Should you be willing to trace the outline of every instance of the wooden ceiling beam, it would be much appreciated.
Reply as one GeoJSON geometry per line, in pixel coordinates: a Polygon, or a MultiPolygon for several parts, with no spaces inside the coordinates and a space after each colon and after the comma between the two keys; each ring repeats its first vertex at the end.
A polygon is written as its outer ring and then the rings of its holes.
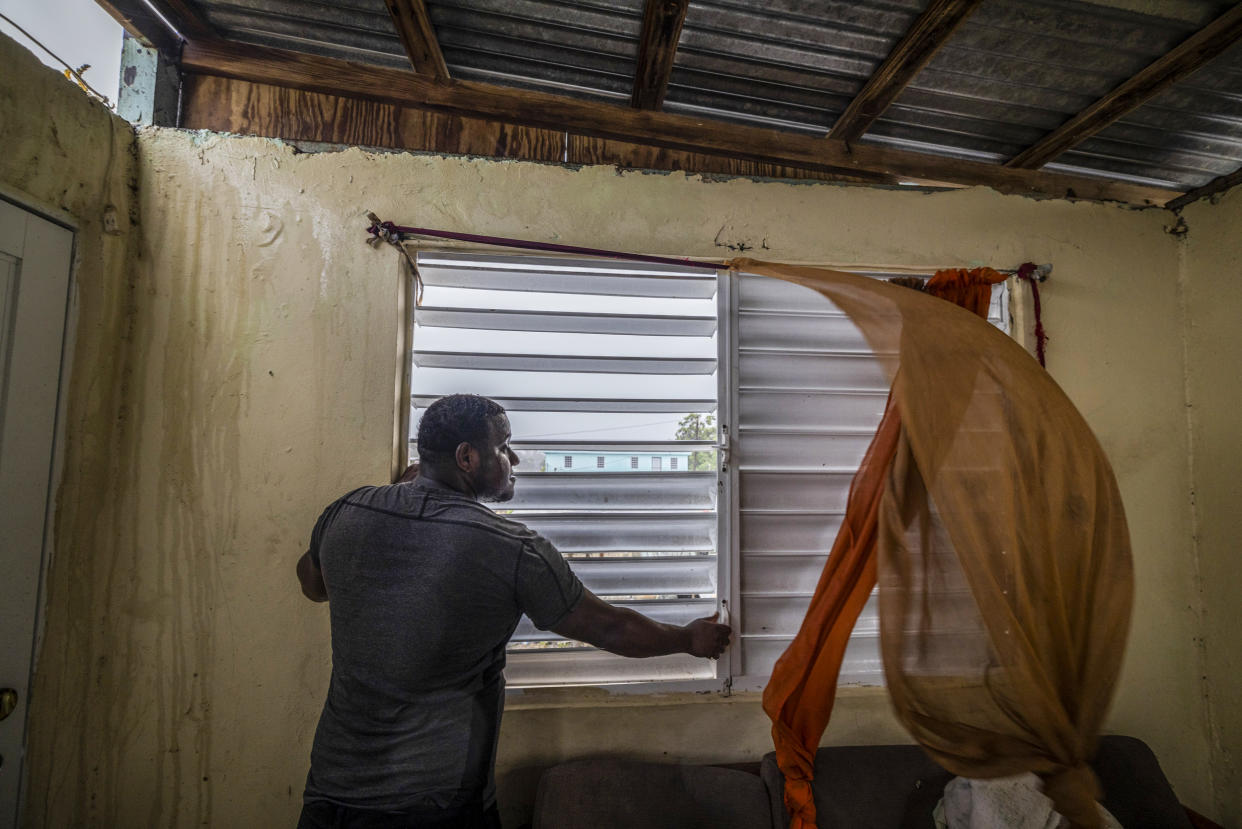
{"type": "Polygon", "coordinates": [[[450,75],[424,0],[385,0],[388,9],[405,52],[416,72],[439,81],[447,81],[450,75]]]}
{"type": "Polygon", "coordinates": [[[177,29],[186,40],[207,39],[220,37],[215,28],[211,26],[192,0],[149,0],[154,7],[177,29]]]}
{"type": "Polygon", "coordinates": [[[659,110],[662,105],[671,75],[683,25],[689,5],[689,0],[646,0],[637,55],[637,63],[631,101],[631,106],[638,109],[659,110]]]}
{"type": "Polygon", "coordinates": [[[853,141],[861,137],[919,73],[965,19],[975,10],[982,0],[933,0],[928,6],[835,122],[828,135],[831,140],[853,141]]]}
{"type": "Polygon", "coordinates": [[[1009,168],[1037,169],[1144,103],[1158,93],[1189,75],[1242,39],[1242,3],[1239,3],[1156,61],[1006,163],[1009,168]]]}
{"type": "Polygon", "coordinates": [[[156,48],[166,54],[175,55],[179,50],[183,38],[187,40],[217,38],[218,34],[194,5],[187,0],[151,0],[150,4],[141,0],[96,0],[97,4],[116,20],[132,36],[138,39],[144,46],[156,48]]]}
{"type": "Polygon", "coordinates": [[[852,179],[882,182],[914,179],[956,185],[980,185],[1010,193],[1162,205],[1179,192],[1091,177],[1008,168],[986,163],[861,144],[851,146],[808,135],[599,103],[568,97],[460,80],[437,82],[418,74],[289,51],[217,41],[187,42],[180,62],[185,71],[325,93],[592,136],[849,175],[852,179]]]}
{"type": "Polygon", "coordinates": [[[176,55],[180,48],[181,40],[142,0],[96,0],[97,4],[120,24],[128,34],[139,41],[144,47],[156,49],[166,54],[176,55]]]}
{"type": "Polygon", "coordinates": [[[1208,197],[1242,184],[1242,167],[1240,169],[1228,174],[1222,175],[1203,185],[1198,188],[1191,190],[1167,203],[1166,208],[1173,210],[1178,210],[1200,199],[1208,197]]]}

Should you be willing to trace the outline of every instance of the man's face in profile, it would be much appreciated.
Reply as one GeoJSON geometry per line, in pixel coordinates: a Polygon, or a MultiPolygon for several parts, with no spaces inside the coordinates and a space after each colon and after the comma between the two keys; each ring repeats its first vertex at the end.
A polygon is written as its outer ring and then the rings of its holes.
{"type": "Polygon", "coordinates": [[[516,481],[512,468],[519,463],[519,459],[509,446],[511,438],[511,428],[506,416],[500,415],[490,420],[488,446],[480,448],[481,462],[474,483],[477,495],[480,500],[497,502],[505,502],[514,498],[516,481]]]}

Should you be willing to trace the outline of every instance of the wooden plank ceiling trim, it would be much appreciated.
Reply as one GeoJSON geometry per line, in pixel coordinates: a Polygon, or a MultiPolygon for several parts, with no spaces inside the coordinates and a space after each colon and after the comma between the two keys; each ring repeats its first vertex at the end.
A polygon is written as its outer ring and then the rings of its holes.
{"type": "Polygon", "coordinates": [[[979,4],[982,0],[933,0],[834,123],[828,136],[831,140],[853,141],[862,136],[899,95],[979,4]]]}
{"type": "Polygon", "coordinates": [[[1231,173],[1220,176],[1200,187],[1187,192],[1181,196],[1167,203],[1166,207],[1173,210],[1178,210],[1200,199],[1218,194],[1242,184],[1242,168],[1231,173]]]}
{"type": "Polygon", "coordinates": [[[688,174],[735,176],[874,184],[874,180],[792,166],[758,162],[730,156],[677,150],[644,144],[573,134],[568,134],[565,163],[587,165],[615,165],[621,168],[684,172],[688,174]]]}
{"type": "Polygon", "coordinates": [[[1156,61],[1006,163],[1009,168],[1036,169],[1125,115],[1168,87],[1192,73],[1242,39],[1242,3],[1239,3],[1156,61]]]}
{"type": "Polygon", "coordinates": [[[675,56],[690,0],[646,0],[637,55],[637,62],[631,104],[634,108],[656,110],[661,109],[674,65],[675,56]]]}
{"type": "Polygon", "coordinates": [[[415,71],[423,75],[442,81],[449,79],[450,75],[424,0],[385,0],[401,43],[415,71]]]}
{"type": "Polygon", "coordinates": [[[206,75],[187,74],[182,99],[183,127],[302,141],[571,164],[604,164],[630,168],[755,177],[839,181],[848,179],[828,173],[576,135],[567,135],[564,131],[508,124],[377,102],[206,75]]]}
{"type": "Polygon", "coordinates": [[[187,75],[183,92],[183,127],[311,142],[498,157],[547,162],[561,162],[565,153],[563,132],[490,121],[377,102],[203,75],[187,75]]]}
{"type": "Polygon", "coordinates": [[[1161,205],[1178,193],[1169,190],[1082,176],[1007,168],[975,161],[956,159],[862,144],[848,145],[811,136],[762,128],[715,122],[681,115],[623,108],[539,92],[512,89],[462,80],[438,83],[416,74],[294,52],[213,41],[186,43],[181,64],[188,71],[410,106],[456,114],[696,152],[737,157],[767,163],[816,169],[884,182],[896,178],[993,187],[1001,192],[1161,205]]]}

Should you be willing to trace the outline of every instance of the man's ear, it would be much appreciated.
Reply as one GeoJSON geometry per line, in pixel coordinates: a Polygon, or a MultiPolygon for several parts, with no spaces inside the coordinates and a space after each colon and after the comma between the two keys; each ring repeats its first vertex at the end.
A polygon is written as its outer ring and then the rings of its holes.
{"type": "Polygon", "coordinates": [[[455,461],[458,468],[464,472],[471,473],[477,468],[479,461],[479,454],[475,448],[468,442],[460,442],[456,448],[455,453],[455,461]]]}

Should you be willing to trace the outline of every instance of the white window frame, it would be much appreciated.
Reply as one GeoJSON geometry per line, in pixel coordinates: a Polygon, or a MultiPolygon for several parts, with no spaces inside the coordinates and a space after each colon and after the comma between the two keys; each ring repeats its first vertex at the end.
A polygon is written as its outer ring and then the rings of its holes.
{"type": "MultiPolygon", "coordinates": [[[[729,450],[731,435],[735,435],[739,408],[738,367],[737,329],[738,319],[738,274],[721,271],[717,274],[716,308],[717,320],[717,441],[722,449],[717,466],[717,568],[716,593],[723,620],[735,625],[735,643],[717,662],[717,674],[714,678],[697,680],[650,680],[634,682],[605,683],[599,686],[620,694],[717,691],[730,692],[762,690],[769,675],[743,675],[740,639],[741,621],[736,611],[739,606],[741,577],[739,472],[729,450]]],[[[401,417],[406,426],[402,433],[402,449],[406,448],[408,437],[409,394],[403,394],[401,417]]],[[[545,689],[510,687],[507,693],[516,698],[545,689]]],[[[1010,326],[1008,301],[1001,302],[1002,327],[1007,331],[1010,326]]],[[[406,372],[411,370],[407,343],[402,341],[403,357],[406,372]]],[[[571,455],[562,455],[565,470],[573,468],[571,455]]],[[[639,456],[630,456],[630,470],[638,469],[639,456]]],[[[411,331],[415,310],[412,302],[408,302],[411,331]]],[[[409,373],[404,388],[409,389],[409,373]]],[[[917,275],[930,275],[930,269],[917,275]]],[[[866,274],[868,269],[855,269],[866,274]]]]}
{"type": "MultiPolygon", "coordinates": [[[[622,694],[630,694],[630,692],[639,692],[644,693],[654,691],[670,692],[677,691],[708,691],[719,690],[727,686],[727,679],[720,674],[719,668],[720,662],[713,660],[697,660],[692,657],[675,655],[668,658],[667,667],[653,664],[653,670],[636,671],[649,676],[662,674],[670,669],[678,676],[684,676],[682,662],[686,661],[693,662],[694,666],[693,673],[704,679],[634,680],[619,679],[628,673],[624,670],[617,672],[618,679],[614,682],[606,682],[602,685],[622,694]]],[[[710,594],[706,588],[701,591],[696,588],[687,591],[691,593],[705,595],[728,595],[722,591],[728,589],[727,576],[727,563],[721,553],[728,548],[728,538],[720,536],[718,527],[719,523],[720,510],[727,510],[727,503],[720,502],[720,479],[723,471],[718,470],[712,474],[704,475],[700,474],[700,479],[695,487],[698,494],[695,501],[709,492],[717,503],[714,515],[708,520],[708,515],[703,515],[696,531],[704,533],[698,538],[703,538],[714,529],[717,534],[710,550],[711,556],[708,572],[704,572],[704,567],[708,562],[702,558],[686,559],[687,565],[693,569],[686,570],[688,582],[698,583],[705,579],[710,578],[710,573],[714,573],[714,590],[710,594]]],[[[701,318],[712,318],[712,331],[705,331],[688,336],[700,337],[715,336],[712,332],[718,329],[720,318],[720,308],[729,306],[721,304],[725,301],[724,293],[727,289],[728,278],[718,272],[706,271],[692,271],[685,278],[690,281],[697,280],[702,280],[699,285],[700,291],[688,293],[687,298],[696,298],[701,303],[705,302],[705,307],[700,306],[699,311],[689,313],[701,318]],[[708,292],[708,288],[705,282],[710,282],[710,291],[714,291],[714,298],[712,292],[708,292]]],[[[409,357],[409,352],[419,353],[420,343],[414,341],[430,342],[415,327],[415,317],[419,309],[415,308],[410,312],[409,323],[411,331],[410,342],[413,347],[402,352],[402,364],[410,374],[411,384],[416,383],[417,372],[411,372],[412,366],[409,357]]],[[[543,675],[550,670],[555,670],[555,666],[562,660],[567,658],[573,660],[574,656],[558,656],[558,651],[555,647],[550,649],[538,652],[548,654],[549,659],[543,660],[528,660],[528,665],[534,669],[535,674],[543,675]]],[[[682,596],[674,597],[673,590],[663,590],[667,594],[666,604],[683,604],[688,600],[692,603],[702,602],[705,606],[700,614],[698,608],[692,608],[693,612],[700,615],[710,615],[714,607],[718,607],[718,600],[712,599],[705,600],[682,596]]],[[[429,313],[427,326],[435,327],[442,326],[456,311],[446,314],[440,313],[451,309],[447,307],[442,309],[435,306],[436,301],[432,292],[427,294],[431,301],[425,303],[425,307],[429,313]],[[440,322],[429,322],[437,313],[440,318],[440,322]]],[[[435,387],[437,394],[446,394],[448,390],[439,390],[445,388],[445,378],[439,377],[436,386],[424,385],[420,388],[410,388],[411,395],[406,395],[406,399],[412,403],[412,398],[425,398],[435,387]]],[[[719,376],[724,370],[717,370],[718,378],[711,378],[707,375],[702,375],[706,383],[718,387],[714,395],[714,404],[718,419],[722,414],[722,407],[728,404],[719,397],[719,383],[723,381],[719,376]]],[[[508,690],[510,695],[521,696],[527,692],[536,692],[543,691],[545,687],[533,686],[523,687],[519,685],[519,680],[511,675],[508,690]]],[[[428,273],[432,273],[428,284],[432,288],[455,286],[455,277],[441,273],[441,281],[437,281],[433,273],[425,268],[424,277],[428,279],[428,273]],[[450,277],[450,281],[442,281],[445,276],[450,277]]],[[[443,263],[452,260],[472,260],[474,256],[458,251],[448,255],[448,252],[428,251],[443,263]]],[[[567,267],[561,267],[558,263],[549,266],[548,275],[554,283],[557,278],[564,278],[558,275],[558,271],[576,271],[576,262],[570,261],[567,267]]],[[[429,353],[437,354],[427,363],[428,367],[443,367],[442,363],[436,363],[437,358],[443,358],[447,352],[436,352],[436,346],[422,346],[422,348],[431,348],[429,353]]],[[[719,349],[726,340],[716,336],[711,346],[715,352],[712,356],[712,362],[719,367],[719,349]]],[[[466,281],[456,287],[482,287],[484,283],[478,282],[478,272],[466,277],[466,281]]],[[[683,512],[675,513],[668,513],[675,521],[699,510],[698,506],[686,506],[683,512]]],[[[679,316],[670,318],[678,321],[672,325],[679,329],[693,325],[692,317],[683,317],[679,316]]],[[[555,442],[550,440],[541,440],[548,445],[550,461],[552,456],[564,460],[563,452],[555,452],[555,442]]],[[[596,260],[577,260],[582,262],[582,270],[590,270],[599,271],[600,267],[596,260]]],[[[406,440],[409,441],[409,421],[415,414],[410,405],[406,405],[403,410],[406,415],[406,440]]],[[[701,450],[708,446],[712,445],[715,441],[705,439],[693,442],[692,447],[701,450]]],[[[698,350],[697,357],[687,357],[688,362],[696,362],[703,363],[708,355],[698,350]]],[[[587,655],[584,664],[586,670],[580,672],[591,672],[595,657],[587,655]]],[[[584,685],[584,682],[577,681],[571,677],[566,677],[565,686],[584,685]]],[[[596,559],[582,559],[582,562],[575,562],[574,566],[585,568],[596,559]]],[[[522,434],[514,434],[514,445],[523,444],[522,434]]],[[[495,267],[505,268],[504,256],[499,256],[495,267]]],[[[493,256],[492,252],[481,252],[478,259],[488,259],[493,256]]],[[[487,313],[492,306],[478,306],[477,311],[487,313]]],[[[658,268],[664,275],[672,276],[668,267],[658,268]]],[[[620,295],[627,295],[628,289],[622,281],[620,295]]],[[[659,440],[650,445],[652,450],[667,441],[659,440]]],[[[700,384],[703,393],[698,396],[705,399],[710,394],[700,384]]],[[[677,541],[672,549],[682,549],[681,545],[685,541],[677,541]]],[[[518,657],[515,653],[510,662],[510,667],[514,666],[518,657]]],[[[573,394],[565,395],[562,391],[557,397],[563,396],[567,399],[573,399],[573,394]]],[[[682,394],[674,392],[668,394],[673,398],[681,398],[682,394]]],[[[662,359],[658,354],[651,357],[644,357],[636,359],[662,359]]],[[[652,312],[654,316],[658,317],[665,313],[657,310],[652,312]]],[[[530,640],[529,624],[524,621],[523,625],[527,626],[528,632],[525,636],[530,640]]],[[[698,549],[698,551],[707,551],[708,547],[696,547],[687,549],[698,549]]],[[[451,390],[466,390],[471,383],[465,383],[462,388],[451,390]]],[[[472,267],[472,262],[466,261],[465,266],[468,270],[472,267]]],[[[452,307],[460,308],[468,314],[469,309],[456,305],[452,307]]],[[[658,298],[665,295],[657,292],[655,296],[658,304],[658,298]]],[[[519,645],[517,650],[528,650],[525,646],[519,645]]],[[[621,267],[630,270],[630,266],[621,263],[621,267]]],[[[649,296],[644,293],[637,293],[632,296],[649,296]]],[[[454,265],[450,262],[447,267],[461,267],[461,265],[454,265]]],[[[645,475],[646,471],[638,470],[636,474],[645,475]]],[[[503,400],[503,394],[496,394],[497,398],[503,400]]],[[[661,544],[657,537],[655,542],[657,547],[661,544]]],[[[577,470],[579,466],[571,465],[571,469],[577,470]]],[[[456,302],[462,302],[462,297],[458,296],[456,302]]],[[[529,676],[528,671],[523,670],[522,674],[529,676]]],[[[538,257],[538,259],[551,259],[551,257],[538,257]]],[[[619,584],[627,584],[623,578],[619,584]]],[[[476,388],[480,392],[485,393],[482,388],[476,388]]],[[[660,507],[656,507],[656,512],[661,512],[660,507]]],[[[426,405],[426,401],[422,401],[419,405],[426,405]]],[[[587,452],[587,455],[594,455],[594,452],[587,452]]],[[[487,277],[483,277],[483,282],[487,282],[487,277]]],[[[570,356],[574,352],[564,352],[570,356]]],[[[594,396],[586,392],[584,396],[594,396]]],[[[516,257],[508,256],[510,261],[516,257]]],[[[674,272],[682,268],[673,268],[674,272]]],[[[594,445],[586,449],[595,449],[594,445]]],[[[644,578],[641,574],[644,570],[640,570],[640,577],[644,578]]],[[[667,607],[663,613],[669,613],[667,607]]],[[[650,540],[651,533],[646,533],[650,540]]],[[[532,524],[536,521],[533,515],[532,524]]],[[[648,549],[644,546],[637,549],[648,549]]],[[[530,331],[524,327],[522,331],[530,331]]],[[[572,449],[569,445],[564,449],[572,449]]],[[[661,572],[658,566],[656,572],[661,572]]],[[[548,516],[558,518],[562,516],[548,516]]],[[[623,657],[614,657],[615,660],[623,657]]],[[[690,542],[696,544],[703,542],[690,542]]],[[[667,583],[669,588],[673,585],[667,583]]],[[[590,655],[590,650],[585,652],[590,655]]],[[[592,293],[591,290],[584,293],[592,293]]],[[[554,635],[549,639],[555,639],[554,635]]],[[[472,327],[467,324],[466,328],[472,327]]],[[[556,288],[550,290],[555,292],[556,288]]],[[[584,475],[586,470],[584,466],[584,475]]]]}
{"type": "MultiPolygon", "coordinates": [[[[730,385],[722,391],[721,412],[725,411],[724,396],[728,397],[727,411],[738,415],[720,423],[724,433],[735,435],[734,446],[742,451],[730,454],[745,454],[745,434],[738,434],[742,410],[740,398],[741,394],[740,350],[743,338],[738,330],[742,291],[738,283],[748,275],[730,274],[729,303],[728,313],[722,313],[722,328],[728,328],[730,352],[727,357],[730,385]]],[[[727,489],[731,495],[728,522],[735,531],[728,534],[729,585],[733,586],[729,594],[729,607],[744,611],[742,598],[743,588],[741,570],[744,562],[741,548],[742,526],[741,504],[743,500],[740,464],[729,463],[727,489]]],[[[728,663],[727,682],[730,692],[756,692],[764,689],[771,673],[744,674],[741,634],[745,621],[738,612],[734,617],[734,643],[720,661],[728,663]]],[[[999,327],[1012,337],[1009,284],[1007,280],[994,288],[994,303],[999,298],[999,327]]],[[[878,278],[901,275],[908,276],[930,277],[935,269],[895,273],[889,269],[849,268],[854,272],[878,278]]],[[[872,673],[872,681],[855,682],[843,674],[850,667],[848,650],[840,684],[873,688],[883,687],[882,668],[872,673]]],[[[874,637],[878,657],[878,631],[862,632],[856,630],[856,635],[874,637]]],[[[807,593],[814,591],[815,582],[807,584],[807,593]]],[[[825,554],[830,553],[830,546],[823,549],[825,554]]],[[[727,358],[722,353],[722,364],[727,358]]]]}

